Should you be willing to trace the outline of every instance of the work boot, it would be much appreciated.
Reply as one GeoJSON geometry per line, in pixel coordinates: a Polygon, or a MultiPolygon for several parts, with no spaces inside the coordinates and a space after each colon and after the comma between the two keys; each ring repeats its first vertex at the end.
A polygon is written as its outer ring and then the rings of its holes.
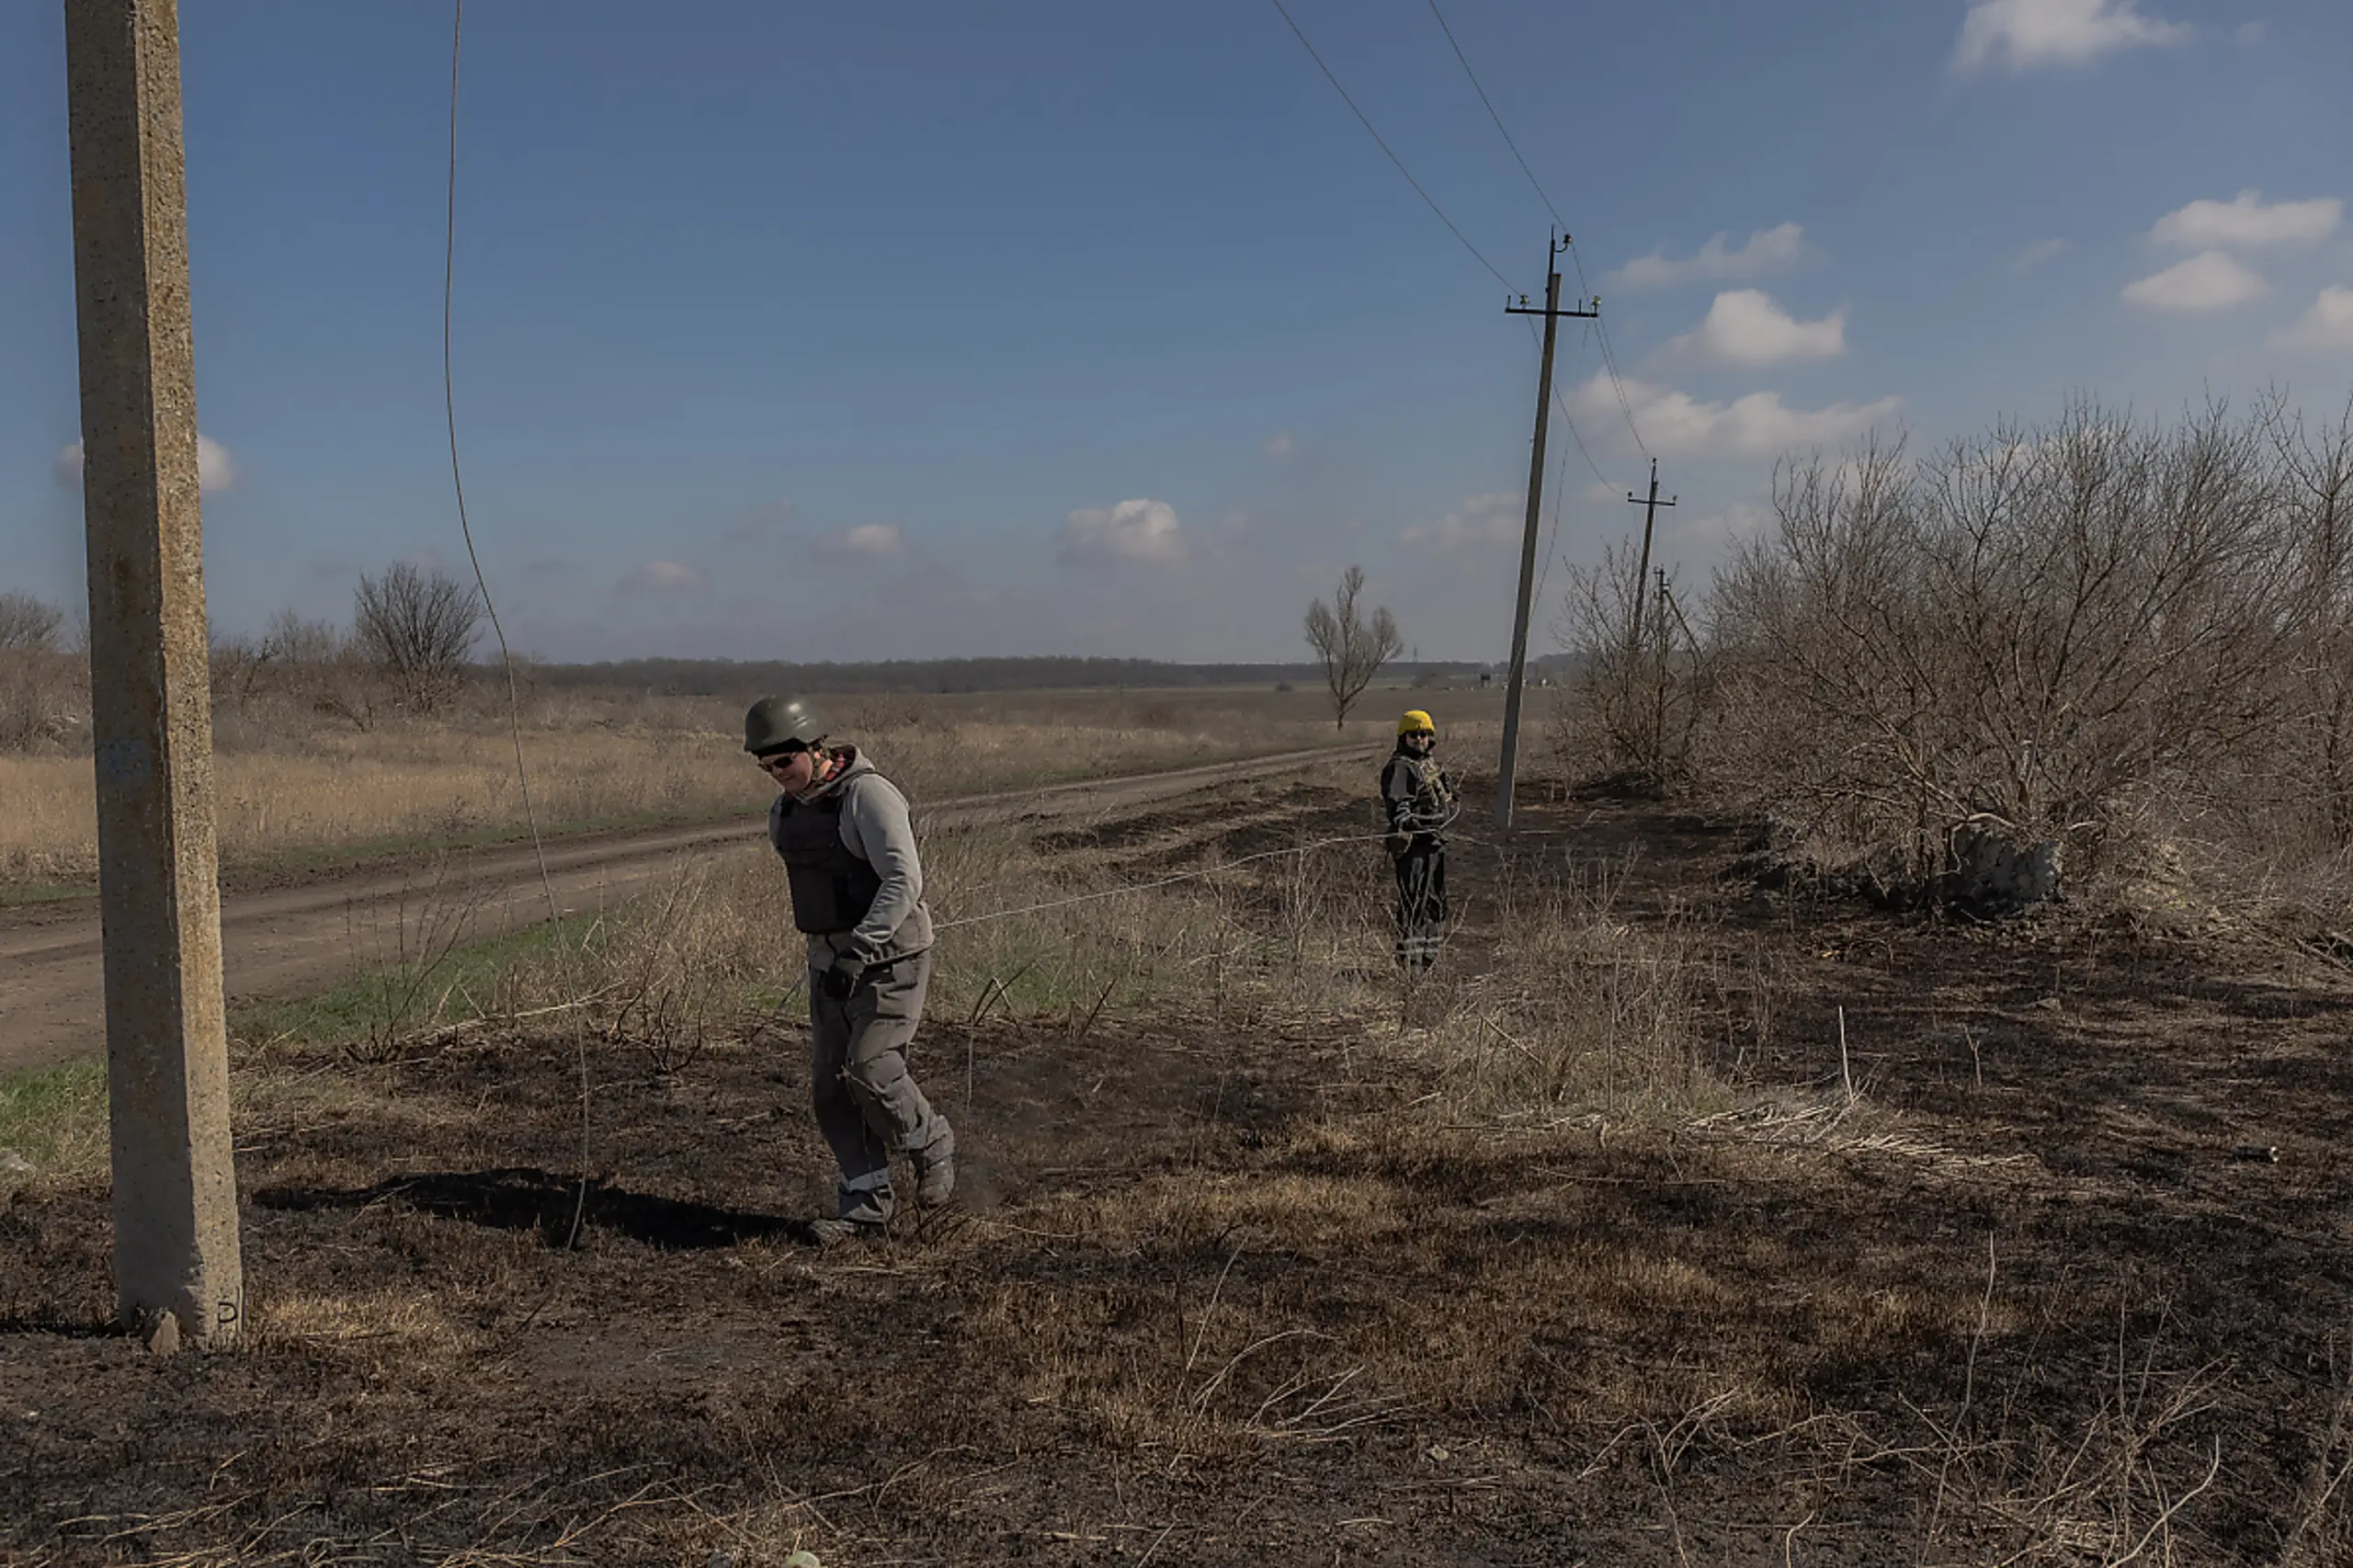
{"type": "Polygon", "coordinates": [[[954,1158],[956,1144],[953,1131],[944,1117],[939,1117],[938,1132],[922,1150],[909,1152],[917,1177],[915,1195],[919,1205],[926,1210],[947,1205],[954,1190],[956,1176],[954,1158]]]}
{"type": "Polygon", "coordinates": [[[824,1218],[811,1221],[812,1235],[816,1246],[829,1250],[853,1244],[879,1242],[887,1239],[887,1226],[881,1222],[840,1218],[824,1218]]]}

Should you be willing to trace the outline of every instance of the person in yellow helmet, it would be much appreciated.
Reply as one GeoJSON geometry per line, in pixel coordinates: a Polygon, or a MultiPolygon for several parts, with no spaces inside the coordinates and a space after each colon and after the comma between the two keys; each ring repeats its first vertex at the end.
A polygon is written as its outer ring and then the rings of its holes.
{"type": "Polygon", "coordinates": [[[1426,970],[1435,963],[1447,919],[1445,828],[1455,815],[1456,778],[1438,766],[1435,756],[1438,732],[1427,710],[1409,710],[1400,717],[1396,746],[1381,773],[1381,792],[1387,827],[1385,845],[1392,858],[1397,891],[1397,955],[1401,965],[1426,970]]]}

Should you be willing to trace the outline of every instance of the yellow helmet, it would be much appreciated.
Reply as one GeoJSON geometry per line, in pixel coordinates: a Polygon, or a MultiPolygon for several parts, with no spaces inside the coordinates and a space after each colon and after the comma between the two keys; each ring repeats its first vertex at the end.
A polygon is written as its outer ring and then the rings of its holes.
{"type": "Polygon", "coordinates": [[[1397,733],[1401,737],[1420,733],[1436,734],[1436,727],[1430,716],[1427,711],[1419,710],[1408,710],[1399,719],[1397,733]]]}

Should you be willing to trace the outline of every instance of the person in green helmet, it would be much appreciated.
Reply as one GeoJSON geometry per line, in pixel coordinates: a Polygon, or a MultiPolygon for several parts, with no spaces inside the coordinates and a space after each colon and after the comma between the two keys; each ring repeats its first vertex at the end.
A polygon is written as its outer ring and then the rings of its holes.
{"type": "Polygon", "coordinates": [[[779,788],[769,813],[769,839],[786,867],[795,926],[806,936],[814,1113],[838,1167],[835,1214],[815,1223],[821,1242],[881,1235],[896,1208],[890,1156],[902,1152],[915,1169],[916,1201],[926,1209],[946,1204],[955,1188],[955,1134],[947,1119],[931,1106],[909,1071],[908,1051],[920,1024],[932,967],[932,921],[923,899],[923,876],[906,800],[853,745],[831,745],[814,710],[804,700],[767,697],[746,713],[745,747],[779,788]]]}
{"type": "Polygon", "coordinates": [[[1435,760],[1438,733],[1428,712],[1412,709],[1401,716],[1396,746],[1381,771],[1381,792],[1387,827],[1385,845],[1392,858],[1397,892],[1396,952],[1401,965],[1424,971],[1435,964],[1448,915],[1444,828],[1455,815],[1456,779],[1435,760]]]}

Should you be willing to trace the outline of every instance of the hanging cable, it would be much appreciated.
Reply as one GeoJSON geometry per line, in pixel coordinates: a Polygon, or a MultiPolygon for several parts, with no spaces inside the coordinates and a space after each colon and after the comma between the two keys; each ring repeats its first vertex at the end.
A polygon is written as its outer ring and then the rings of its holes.
{"type": "Polygon", "coordinates": [[[455,414],[452,339],[456,181],[458,170],[458,110],[463,0],[456,0],[453,26],[445,249],[443,322],[444,389],[450,460],[458,518],[472,568],[499,648],[507,688],[508,712],[519,792],[551,918],[559,919],[561,912],[553,891],[531,795],[519,724],[519,699],[511,652],[472,533],[463,490],[455,414]]]}
{"type": "MultiPolygon", "coordinates": [[[[509,722],[518,788],[551,926],[557,931],[560,948],[562,908],[554,892],[531,796],[519,721],[519,698],[512,653],[472,536],[463,493],[455,414],[452,339],[454,278],[455,195],[458,168],[458,114],[463,0],[454,0],[443,310],[444,390],[452,478],[460,526],[477,585],[498,643],[506,680],[509,722]]],[[[580,1183],[565,1245],[567,1250],[577,1244],[585,1214],[585,1202],[590,1183],[590,1081],[585,1023],[576,1012],[573,1023],[580,1098],[579,1161],[580,1183]]]]}
{"type": "Polygon", "coordinates": [[[1309,55],[1360,123],[1423,201],[1462,245],[1507,291],[1511,287],[1510,280],[1477,248],[1439,206],[1378,131],[1314,48],[1280,0],[1270,1],[1309,55]]]}

